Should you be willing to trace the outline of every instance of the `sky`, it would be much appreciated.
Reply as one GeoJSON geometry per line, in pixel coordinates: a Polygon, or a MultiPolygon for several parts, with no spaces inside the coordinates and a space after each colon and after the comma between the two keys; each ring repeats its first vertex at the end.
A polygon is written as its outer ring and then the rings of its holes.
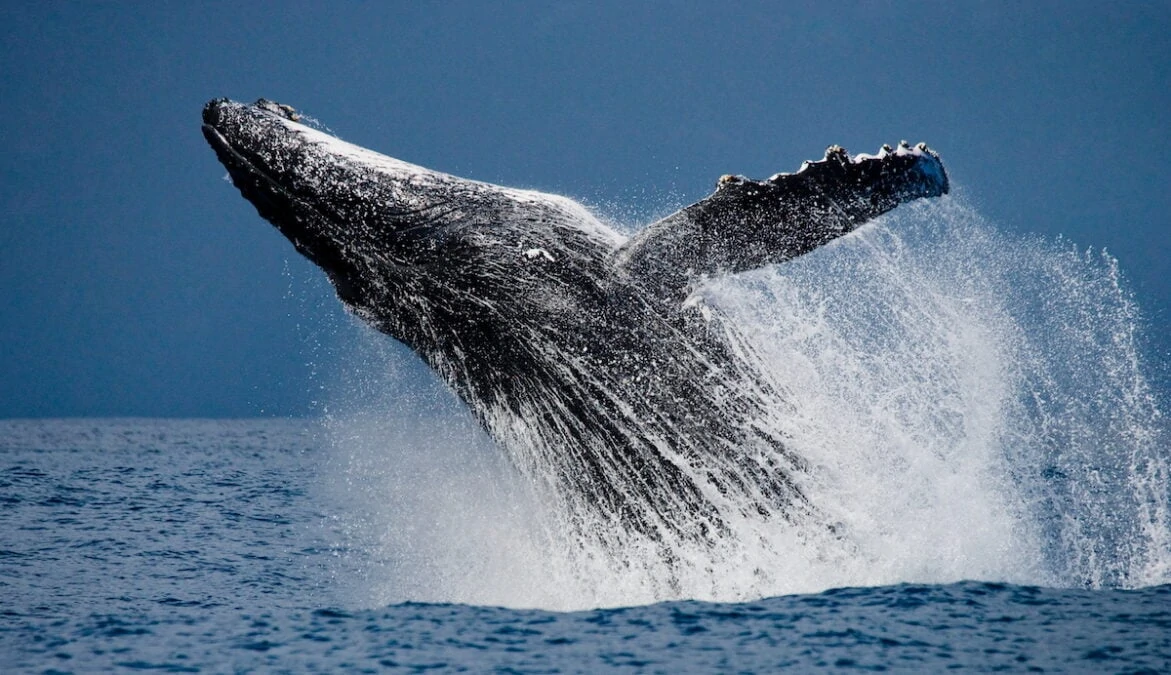
{"type": "Polygon", "coordinates": [[[818,157],[833,142],[860,153],[903,139],[926,141],[941,153],[956,191],[1005,232],[1057,237],[1115,254],[1145,317],[1155,367],[1171,361],[1171,174],[1166,157],[1171,129],[1171,2],[546,3],[422,2],[162,3],[3,3],[0,12],[0,417],[126,416],[233,417],[316,415],[353,333],[326,280],[234,190],[200,133],[200,109],[209,98],[272,99],[293,105],[347,140],[414,163],[474,179],[565,194],[637,222],[704,198],[725,172],[762,178],[818,157]]]}

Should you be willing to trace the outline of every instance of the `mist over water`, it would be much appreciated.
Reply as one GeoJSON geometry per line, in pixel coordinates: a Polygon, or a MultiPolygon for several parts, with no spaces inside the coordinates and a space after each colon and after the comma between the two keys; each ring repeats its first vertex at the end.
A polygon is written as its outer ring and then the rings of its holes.
{"type": "Polygon", "coordinates": [[[1168,467],[1168,425],[1148,381],[1141,346],[1142,320],[1112,257],[1067,243],[1003,235],[957,198],[904,206],[853,235],[785,265],[710,283],[704,300],[728,315],[748,340],[748,350],[787,399],[771,420],[810,468],[797,479],[821,514],[804,522],[725,513],[732,533],[713,548],[678,544],[670,567],[651,546],[611,553],[568,537],[564,517],[525,481],[466,411],[406,349],[370,329],[356,328],[350,365],[327,410],[326,432],[333,452],[326,489],[347,508],[328,516],[337,540],[337,575],[354,606],[373,607],[409,600],[566,609],[637,604],[679,598],[734,601],[841,586],[980,579],[1064,587],[1134,587],[1171,582],[1171,478],[1168,467]]]}

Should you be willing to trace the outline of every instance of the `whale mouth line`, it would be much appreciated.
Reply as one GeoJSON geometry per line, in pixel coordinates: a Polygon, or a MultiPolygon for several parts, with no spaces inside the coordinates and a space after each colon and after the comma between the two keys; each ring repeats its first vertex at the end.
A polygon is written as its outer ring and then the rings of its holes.
{"type": "MultiPolygon", "coordinates": [[[[308,212],[324,222],[329,222],[330,218],[314,205],[299,197],[259,167],[230,143],[223,133],[210,123],[204,123],[201,127],[203,134],[227,170],[232,182],[261,213],[288,212],[293,206],[308,212]]],[[[298,251],[321,264],[316,247],[311,245],[313,238],[307,230],[291,227],[289,223],[298,221],[276,218],[271,221],[293,244],[298,251]]]]}
{"type": "MultiPolygon", "coordinates": [[[[268,189],[274,196],[278,196],[300,207],[311,211],[322,219],[328,220],[327,216],[312,204],[301,198],[259,167],[245,155],[234,147],[216,127],[208,123],[204,123],[201,128],[206,138],[221,161],[226,167],[234,185],[243,190],[246,188],[250,199],[254,198],[263,200],[271,207],[280,206],[275,199],[265,193],[261,186],[268,189]]],[[[285,230],[281,225],[277,224],[278,229],[285,230]]]]}
{"type": "Polygon", "coordinates": [[[250,177],[262,179],[272,188],[291,198],[295,198],[281,184],[258,167],[242,153],[236,149],[218,129],[211,124],[205,123],[200,127],[207,140],[226,167],[235,182],[236,172],[242,172],[250,177]]]}

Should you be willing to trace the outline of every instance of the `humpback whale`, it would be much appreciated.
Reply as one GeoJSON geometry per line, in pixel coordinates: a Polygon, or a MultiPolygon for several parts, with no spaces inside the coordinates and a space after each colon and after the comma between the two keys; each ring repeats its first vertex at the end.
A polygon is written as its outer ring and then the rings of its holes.
{"type": "Polygon", "coordinates": [[[564,507],[575,535],[615,546],[639,542],[714,541],[726,532],[730,508],[754,518],[785,518],[818,513],[803,489],[804,461],[787,447],[781,418],[787,406],[785,394],[761,369],[750,344],[699,292],[707,279],[780,263],[807,253],[905,202],[946,194],[949,181],[938,155],[924,144],[884,146],[875,154],[851,155],[832,145],[821,159],[760,181],[730,174],[719,178],[714,193],[626,238],[569,198],[455,177],[360,148],[302,123],[293,108],[262,99],[250,105],[217,98],[204,107],[202,132],[243,196],[303,254],[324,270],[344,305],[370,325],[405,344],[454,390],[532,484],[564,507]]]}

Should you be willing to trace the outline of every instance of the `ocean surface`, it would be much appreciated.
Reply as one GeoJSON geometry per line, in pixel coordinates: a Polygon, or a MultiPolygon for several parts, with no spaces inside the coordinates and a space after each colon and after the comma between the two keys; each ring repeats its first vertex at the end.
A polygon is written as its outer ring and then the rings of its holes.
{"type": "MultiPolygon", "coordinates": [[[[1171,672],[1171,585],[1127,589],[1052,588],[1000,582],[908,583],[836,589],[731,602],[686,600],[561,611],[454,602],[380,602],[377,587],[408,571],[378,559],[364,529],[352,522],[355,495],[345,489],[349,458],[337,458],[336,434],[317,420],[0,420],[0,664],[4,673],[139,670],[170,672],[445,671],[498,672],[773,672],[780,670],[935,672],[958,667],[976,672],[1171,672]]],[[[518,570],[521,585],[544,585],[539,568],[518,570]]]]}

